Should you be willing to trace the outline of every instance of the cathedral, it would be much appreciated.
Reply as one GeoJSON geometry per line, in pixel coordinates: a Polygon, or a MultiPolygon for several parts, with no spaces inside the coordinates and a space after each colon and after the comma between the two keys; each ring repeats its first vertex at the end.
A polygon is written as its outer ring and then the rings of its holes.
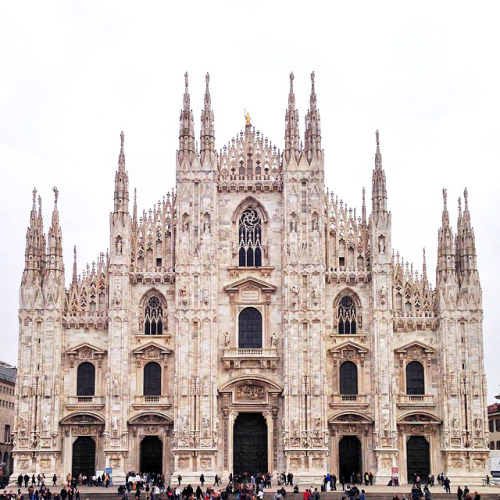
{"type": "Polygon", "coordinates": [[[385,484],[395,476],[401,483],[443,472],[454,482],[479,483],[487,472],[488,444],[482,325],[482,294],[476,262],[475,240],[466,190],[454,230],[449,219],[445,189],[437,246],[436,287],[429,284],[424,253],[421,273],[399,257],[392,247],[391,219],[378,131],[376,135],[371,201],[356,212],[326,190],[320,119],[313,72],[304,135],[300,136],[292,73],[281,150],[255,129],[248,114],[243,130],[218,151],[215,146],[215,126],[207,74],[198,148],[187,73],[180,120],[175,189],[141,215],[134,195],[131,199],[122,132],[114,189],[114,206],[110,215],[109,250],[79,274],[75,249],[71,274],[65,275],[57,188],[49,228],[45,234],[41,203],[35,189],[26,238],[25,265],[20,288],[18,369],[14,442],[14,474],[76,475],[111,469],[116,482],[129,471],[158,472],[185,482],[246,472],[291,472],[299,482],[319,482],[328,471],[348,480],[352,473],[373,472],[376,483],[385,484]]]}

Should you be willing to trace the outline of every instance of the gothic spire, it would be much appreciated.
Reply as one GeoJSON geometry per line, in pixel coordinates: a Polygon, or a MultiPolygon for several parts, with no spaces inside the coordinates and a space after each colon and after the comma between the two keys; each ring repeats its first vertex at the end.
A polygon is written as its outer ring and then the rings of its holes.
{"type": "Polygon", "coordinates": [[[428,279],[427,274],[426,259],[425,246],[423,249],[423,270],[422,279],[424,283],[427,283],[428,279]]]}
{"type": "Polygon", "coordinates": [[[53,209],[51,225],[48,232],[48,255],[47,270],[64,271],[62,243],[62,233],[59,222],[59,216],[57,203],[58,201],[58,191],[57,187],[53,187],[54,195],[54,209],[53,209]]]}
{"type": "Polygon", "coordinates": [[[185,91],[183,99],[183,109],[181,110],[180,119],[179,145],[178,158],[180,163],[186,159],[190,160],[195,151],[194,122],[193,114],[190,108],[190,96],[188,86],[188,74],[186,71],[185,76],[185,91]]]}
{"type": "Polygon", "coordinates": [[[43,236],[43,225],[41,233],[39,230],[39,220],[36,203],[37,191],[35,187],[33,190],[33,201],[30,216],[30,223],[27,229],[26,238],[25,263],[25,271],[40,270],[41,244],[41,240],[43,236]]]}
{"type": "Polygon", "coordinates": [[[74,259],[73,266],[72,283],[70,284],[75,285],[77,284],[77,249],[75,245],[74,247],[74,259]]]}
{"type": "Polygon", "coordinates": [[[458,224],[456,246],[457,270],[462,273],[470,271],[477,271],[477,256],[476,252],[474,231],[471,224],[471,218],[468,205],[468,193],[466,188],[464,191],[464,211],[462,217],[461,209],[458,224]]]}
{"type": "Polygon", "coordinates": [[[449,216],[447,206],[447,190],[443,188],[443,202],[442,225],[438,232],[438,252],[437,275],[437,283],[439,283],[439,277],[445,274],[455,273],[455,260],[454,237],[449,222],[449,216]]]}
{"type": "Polygon", "coordinates": [[[128,191],[128,175],[125,169],[124,139],[123,130],[120,135],[121,143],[118,165],[118,171],[116,172],[115,179],[114,204],[114,213],[128,213],[129,192],[128,191]]]}
{"type": "Polygon", "coordinates": [[[299,118],[298,111],[296,108],[296,102],[293,87],[294,74],[293,71],[290,75],[290,88],[288,100],[288,107],[285,116],[285,160],[289,161],[293,156],[298,162],[299,144],[300,139],[299,134],[299,118]]]}
{"type": "Polygon", "coordinates": [[[387,195],[385,173],[382,166],[382,156],[380,150],[380,145],[379,132],[377,129],[376,134],[376,143],[375,166],[372,177],[372,212],[387,212],[387,195]]]}
{"type": "Polygon", "coordinates": [[[205,158],[212,164],[215,159],[215,147],[214,143],[215,139],[214,124],[214,114],[211,108],[211,100],[209,86],[210,77],[208,72],[206,75],[206,87],[204,99],[204,109],[202,110],[201,121],[200,146],[200,161],[203,166],[205,158]]]}
{"type": "Polygon", "coordinates": [[[308,160],[310,163],[313,157],[322,153],[321,146],[321,136],[320,115],[317,106],[317,98],[315,90],[315,75],[312,71],[311,78],[310,108],[306,116],[305,150],[306,150],[308,160]]]}

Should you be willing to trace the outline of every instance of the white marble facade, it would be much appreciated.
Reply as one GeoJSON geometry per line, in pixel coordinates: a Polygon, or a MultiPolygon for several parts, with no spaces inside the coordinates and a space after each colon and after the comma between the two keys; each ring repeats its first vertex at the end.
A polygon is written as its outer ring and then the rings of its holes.
{"type": "Polygon", "coordinates": [[[313,77],[304,137],[300,136],[291,75],[284,148],[281,152],[254,128],[248,115],[243,130],[217,153],[208,74],[198,151],[187,79],[181,116],[176,188],[150,210],[138,214],[135,200],[130,211],[123,133],[114,193],[114,209],[110,216],[110,251],[77,277],[76,250],[70,287],[66,287],[56,191],[51,225],[45,238],[41,211],[34,192],[20,296],[19,362],[15,434],[15,475],[21,472],[65,475],[75,469],[75,443],[91,444],[95,470],[112,467],[115,478],[142,467],[141,447],[155,442],[161,447],[148,453],[159,458],[166,476],[181,474],[184,479],[230,473],[245,439],[235,432],[238,414],[258,414],[270,472],[293,472],[296,479],[308,482],[350,466],[373,472],[377,481],[386,483],[394,473],[404,482],[415,466],[415,454],[423,449],[429,471],[472,483],[487,474],[488,438],[483,356],[481,291],[476,263],[476,253],[466,191],[455,232],[450,228],[445,194],[438,239],[437,286],[430,288],[424,258],[421,273],[394,255],[391,239],[391,219],[378,134],[372,182],[371,210],[366,208],[364,191],[361,212],[356,212],[326,190],[320,124],[313,77]],[[78,381],[86,369],[93,382],[82,392],[78,381]],[[152,377],[161,390],[153,395],[146,387],[152,377]],[[355,462],[341,466],[345,455],[355,462]]]}

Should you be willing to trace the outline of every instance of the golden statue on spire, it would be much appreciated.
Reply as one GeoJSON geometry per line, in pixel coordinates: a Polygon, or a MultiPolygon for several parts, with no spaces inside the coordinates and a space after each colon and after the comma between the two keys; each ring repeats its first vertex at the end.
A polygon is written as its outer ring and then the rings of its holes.
{"type": "Polygon", "coordinates": [[[246,123],[247,126],[250,125],[251,122],[250,115],[247,111],[245,115],[246,123]]]}

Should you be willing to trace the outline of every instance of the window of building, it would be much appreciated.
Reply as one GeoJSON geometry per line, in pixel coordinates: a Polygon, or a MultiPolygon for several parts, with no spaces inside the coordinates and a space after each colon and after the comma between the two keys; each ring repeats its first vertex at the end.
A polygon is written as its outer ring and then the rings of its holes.
{"type": "Polygon", "coordinates": [[[496,419],[495,422],[495,429],[496,431],[500,431],[500,419],[496,419]]]}
{"type": "Polygon", "coordinates": [[[262,227],[261,220],[256,210],[252,208],[247,208],[240,217],[238,237],[239,245],[239,267],[262,267],[262,227]]]}
{"type": "Polygon", "coordinates": [[[161,395],[161,368],[159,364],[155,362],[150,362],[145,365],[144,370],[144,377],[143,390],[144,396],[157,396],[161,395]]]}
{"type": "Polygon", "coordinates": [[[354,302],[351,297],[346,296],[341,299],[338,309],[338,334],[356,334],[356,308],[354,302]]]}
{"type": "Polygon", "coordinates": [[[499,450],[500,450],[500,441],[497,441],[496,444],[496,449],[499,450]]]}
{"type": "Polygon", "coordinates": [[[494,450],[495,448],[495,442],[493,441],[492,440],[489,444],[489,446],[490,450],[494,450]]]}
{"type": "Polygon", "coordinates": [[[145,335],[162,335],[163,331],[163,309],[159,298],[155,296],[148,299],[145,309],[144,322],[144,331],[145,335]]]}
{"type": "Polygon", "coordinates": [[[355,363],[347,361],[340,365],[340,371],[339,375],[340,383],[340,395],[358,395],[358,382],[357,367],[355,363]]]}
{"type": "Polygon", "coordinates": [[[494,430],[494,424],[493,420],[489,420],[489,432],[493,432],[494,430]]]}
{"type": "Polygon", "coordinates": [[[253,307],[249,307],[242,310],[238,319],[238,331],[239,335],[238,340],[238,348],[262,348],[263,341],[262,338],[262,315],[259,310],[253,307]]]}
{"type": "Polygon", "coordinates": [[[411,361],[406,367],[406,391],[407,395],[425,395],[424,374],[424,370],[423,366],[420,362],[416,361],[411,361]]]}
{"type": "Polygon", "coordinates": [[[5,425],[4,432],[4,443],[10,443],[11,439],[11,430],[10,425],[5,425]]]}
{"type": "Polygon", "coordinates": [[[78,366],[77,377],[77,396],[95,396],[95,368],[93,364],[88,362],[84,362],[78,366]]]}

